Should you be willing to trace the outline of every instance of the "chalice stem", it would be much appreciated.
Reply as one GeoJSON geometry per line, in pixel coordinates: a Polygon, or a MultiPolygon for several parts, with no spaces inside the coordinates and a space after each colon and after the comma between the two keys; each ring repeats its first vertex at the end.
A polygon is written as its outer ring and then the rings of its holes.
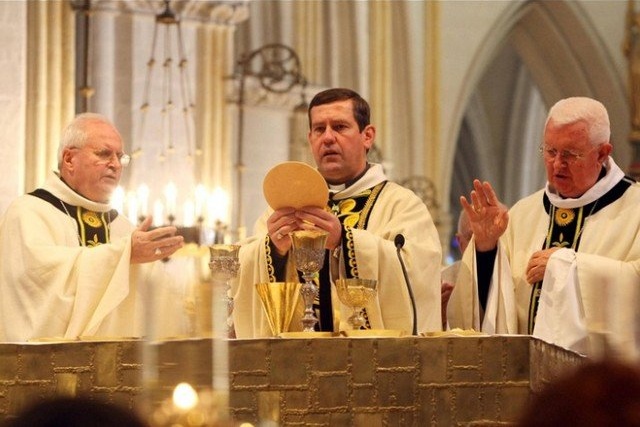
{"type": "Polygon", "coordinates": [[[225,284],[225,300],[227,308],[227,321],[226,319],[227,336],[230,338],[235,338],[235,328],[233,319],[234,299],[230,296],[230,292],[231,286],[228,280],[225,284]]]}
{"type": "Polygon", "coordinates": [[[296,268],[301,272],[304,282],[300,290],[305,306],[304,316],[302,320],[303,332],[313,332],[318,321],[313,308],[313,304],[319,292],[317,287],[313,281],[314,276],[321,270],[323,264],[325,253],[325,245],[328,233],[320,230],[297,230],[290,234],[291,237],[296,268]]]}
{"type": "Polygon", "coordinates": [[[318,321],[313,308],[314,301],[318,294],[318,288],[312,281],[305,278],[305,283],[301,287],[300,291],[305,305],[304,315],[302,319],[303,331],[306,332],[315,332],[315,326],[318,321]]]}
{"type": "Polygon", "coordinates": [[[359,329],[365,325],[365,320],[363,316],[362,315],[362,308],[358,307],[354,307],[353,310],[354,310],[352,315],[348,320],[354,330],[358,330],[359,329]]]}

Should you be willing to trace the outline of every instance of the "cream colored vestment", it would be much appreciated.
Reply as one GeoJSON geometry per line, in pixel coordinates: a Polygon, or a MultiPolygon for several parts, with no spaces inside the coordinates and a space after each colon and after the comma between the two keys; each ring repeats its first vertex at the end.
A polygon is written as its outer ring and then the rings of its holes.
{"type": "MultiPolygon", "coordinates": [[[[638,314],[640,283],[640,184],[636,183],[630,186],[620,198],[588,217],[584,225],[578,250],[562,249],[553,254],[547,266],[533,335],[547,341],[584,354],[593,354],[602,350],[594,347],[594,341],[607,340],[610,350],[628,357],[635,357],[638,350],[640,327],[638,314]]],[[[464,255],[459,277],[448,307],[449,326],[500,334],[526,334],[527,330],[531,287],[526,281],[526,266],[532,254],[542,249],[549,225],[549,218],[542,201],[545,190],[541,190],[517,203],[509,212],[509,226],[499,241],[485,314],[481,325],[477,286],[475,244],[474,238],[464,255]]],[[[610,158],[606,167],[616,183],[623,174],[610,158]]]]}
{"type": "MultiPolygon", "coordinates": [[[[393,329],[411,332],[413,321],[409,296],[394,243],[396,235],[401,234],[406,238],[402,254],[409,275],[417,309],[417,328],[419,332],[441,330],[440,283],[441,248],[436,228],[426,206],[413,192],[389,181],[381,192],[371,212],[366,229],[353,229],[355,254],[360,278],[378,280],[378,298],[366,308],[372,329],[393,329]]],[[[234,321],[238,338],[262,337],[272,335],[254,285],[259,282],[268,282],[270,277],[269,271],[266,220],[272,212],[268,211],[257,221],[253,237],[241,243],[239,279],[232,289],[234,297],[234,321]]],[[[339,200],[353,196],[387,179],[380,165],[373,165],[363,177],[349,187],[336,193],[332,199],[339,200]]],[[[349,329],[346,320],[352,312],[340,303],[332,286],[332,300],[335,320],[340,320],[340,330],[349,329]]],[[[345,268],[341,254],[332,254],[331,281],[343,276],[345,268]]],[[[292,330],[300,330],[299,318],[292,320],[292,330]]],[[[293,267],[289,264],[289,275],[295,279],[293,267]]]]}
{"type": "MultiPolygon", "coordinates": [[[[144,289],[154,292],[157,311],[164,314],[155,319],[168,319],[166,325],[158,323],[154,325],[156,332],[168,335],[180,334],[186,329],[182,320],[170,314],[179,314],[183,311],[161,263],[130,265],[130,235],[134,227],[124,216],[119,215],[111,222],[110,233],[111,243],[90,247],[80,246],[77,226],[74,219],[48,202],[32,195],[23,195],[13,202],[0,220],[0,341],[19,342],[41,339],[75,339],[79,337],[139,337],[145,333],[143,305],[144,289]]],[[[52,172],[42,188],[68,203],[98,212],[109,212],[110,206],[86,199],[73,191],[52,172]]]]}

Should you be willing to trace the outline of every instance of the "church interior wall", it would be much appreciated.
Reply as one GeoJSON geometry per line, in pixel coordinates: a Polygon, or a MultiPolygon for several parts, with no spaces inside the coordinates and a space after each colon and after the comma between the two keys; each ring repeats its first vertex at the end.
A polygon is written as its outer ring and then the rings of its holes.
{"type": "Polygon", "coordinates": [[[21,193],[24,183],[24,172],[23,167],[24,159],[25,121],[26,66],[26,40],[23,35],[26,23],[26,5],[20,2],[0,2],[0,38],[3,48],[0,57],[0,69],[4,71],[0,75],[0,167],[3,171],[3,178],[0,182],[0,212],[4,212],[10,201],[21,193]]]}
{"type": "MultiPolygon", "coordinates": [[[[627,1],[578,1],[552,2],[532,1],[380,2],[249,2],[249,18],[237,24],[231,54],[232,58],[266,43],[277,42],[293,46],[300,56],[304,74],[309,80],[308,98],[321,87],[352,86],[371,101],[384,161],[392,179],[401,180],[413,175],[428,177],[437,187],[441,222],[447,224],[457,213],[456,196],[470,186],[469,176],[491,179],[508,202],[540,186],[540,169],[526,169],[531,179],[516,175],[518,162],[537,162],[531,150],[538,135],[533,129],[542,119],[541,112],[559,98],[580,93],[601,98],[611,112],[616,148],[613,155],[624,168],[630,162],[631,150],[625,139],[629,129],[626,90],[626,62],[622,49],[627,1]],[[471,170],[457,171],[454,160],[459,150],[463,156],[477,156],[460,162],[471,170]],[[466,133],[461,131],[465,122],[470,125],[466,133]],[[524,143],[526,150],[512,147],[524,143]],[[506,163],[500,155],[512,156],[506,163]],[[501,170],[495,164],[507,164],[501,170]],[[465,135],[474,137],[464,142],[465,135]]],[[[126,137],[127,145],[136,139],[137,111],[149,44],[149,17],[109,13],[97,17],[93,42],[99,53],[93,59],[92,77],[97,90],[91,108],[111,116],[126,137]]],[[[6,69],[15,71],[0,75],[0,95],[9,101],[0,107],[10,119],[0,135],[1,164],[10,174],[0,188],[0,208],[4,209],[13,198],[24,191],[24,146],[20,144],[25,134],[26,19],[14,19],[26,14],[26,2],[2,2],[0,12],[9,25],[0,33],[6,49],[6,69]]],[[[245,131],[247,151],[267,141],[272,150],[261,156],[251,154],[252,169],[246,173],[243,191],[246,227],[258,215],[264,204],[247,202],[260,196],[260,175],[286,154],[290,138],[285,109],[271,115],[249,111],[245,131]],[[267,126],[278,129],[268,135],[259,131],[267,126]]],[[[227,149],[220,163],[234,165],[233,149],[227,149]]],[[[187,28],[188,39],[195,39],[201,24],[187,28]]],[[[222,180],[232,181],[233,167],[226,168],[222,180]]],[[[201,52],[193,43],[188,45],[189,55],[201,52]]],[[[124,174],[124,181],[135,180],[132,170],[124,174]]],[[[234,132],[224,132],[233,146],[234,132]]]]}
{"type": "MultiPolygon", "coordinates": [[[[403,9],[386,16],[394,2],[324,2],[252,1],[248,21],[238,24],[227,54],[232,58],[272,41],[295,46],[309,81],[307,101],[312,93],[328,86],[351,86],[372,101],[375,122],[380,130],[385,166],[394,180],[413,175],[427,176],[438,188],[440,223],[449,228],[441,233],[446,240],[458,210],[457,197],[468,190],[474,177],[492,180],[508,204],[540,187],[544,179],[536,153],[547,108],[563,96],[588,95],[601,99],[609,109],[612,121],[616,161],[625,169],[631,161],[632,151],[626,139],[630,129],[627,90],[627,61],[622,51],[627,2],[622,0],[581,0],[573,1],[477,1],[403,2],[403,9]],[[383,39],[404,27],[405,33],[394,35],[397,47],[383,39]]],[[[90,108],[110,116],[122,132],[129,150],[135,142],[145,63],[149,49],[149,17],[103,13],[96,19],[95,48],[101,53],[93,58],[92,79],[97,89],[90,108]]],[[[0,166],[5,174],[0,184],[0,214],[16,196],[33,189],[25,185],[29,92],[41,89],[28,86],[27,56],[48,54],[28,51],[27,1],[0,1],[0,70],[0,166]]],[[[253,100],[246,108],[244,138],[246,168],[240,192],[245,212],[239,223],[249,229],[266,204],[262,201],[262,177],[272,165],[292,157],[290,115],[292,104],[273,101],[257,102],[262,93],[252,86],[253,100]]],[[[220,182],[233,182],[237,129],[226,129],[217,136],[228,145],[213,152],[222,154],[217,163],[225,168],[219,176],[220,182]]],[[[187,28],[190,56],[202,52],[201,23],[187,28]]],[[[232,94],[226,94],[228,117],[218,120],[238,124],[232,94]]],[[[132,169],[124,174],[125,183],[136,179],[132,169]]],[[[194,70],[192,76],[195,83],[206,79],[194,70]]],[[[164,173],[151,162],[145,169],[164,173]]],[[[196,179],[182,185],[192,187],[196,179]]],[[[299,92],[290,101],[298,102],[299,92]]],[[[196,92],[206,86],[194,86],[196,92]]]]}

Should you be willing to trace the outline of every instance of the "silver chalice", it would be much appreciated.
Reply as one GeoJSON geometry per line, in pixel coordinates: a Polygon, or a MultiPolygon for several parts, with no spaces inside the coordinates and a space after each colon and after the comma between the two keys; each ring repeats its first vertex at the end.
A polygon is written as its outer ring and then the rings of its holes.
{"type": "Polygon", "coordinates": [[[325,253],[325,246],[328,235],[328,232],[317,230],[299,230],[290,233],[293,247],[294,262],[296,267],[302,274],[304,282],[301,288],[301,293],[305,307],[302,323],[304,332],[315,332],[314,328],[318,321],[313,308],[313,303],[318,295],[319,290],[313,279],[323,266],[325,253]]]}

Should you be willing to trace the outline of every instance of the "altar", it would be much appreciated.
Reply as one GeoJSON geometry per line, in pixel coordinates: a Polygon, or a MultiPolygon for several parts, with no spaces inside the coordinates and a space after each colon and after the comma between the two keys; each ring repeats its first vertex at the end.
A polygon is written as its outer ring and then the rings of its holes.
{"type": "MultiPolygon", "coordinates": [[[[246,422],[255,425],[425,425],[447,426],[461,424],[504,425],[514,424],[531,394],[560,374],[584,362],[584,357],[527,336],[411,337],[396,338],[333,338],[228,340],[229,368],[229,413],[234,425],[246,422]]],[[[136,340],[112,341],[105,340],[22,344],[0,344],[0,419],[11,417],[32,401],[56,395],[89,395],[138,409],[145,393],[141,384],[143,369],[142,356],[143,342],[136,340]]],[[[178,382],[189,382],[196,390],[212,386],[212,339],[186,339],[165,341],[154,344],[158,370],[158,391],[168,396],[178,382]]]]}

